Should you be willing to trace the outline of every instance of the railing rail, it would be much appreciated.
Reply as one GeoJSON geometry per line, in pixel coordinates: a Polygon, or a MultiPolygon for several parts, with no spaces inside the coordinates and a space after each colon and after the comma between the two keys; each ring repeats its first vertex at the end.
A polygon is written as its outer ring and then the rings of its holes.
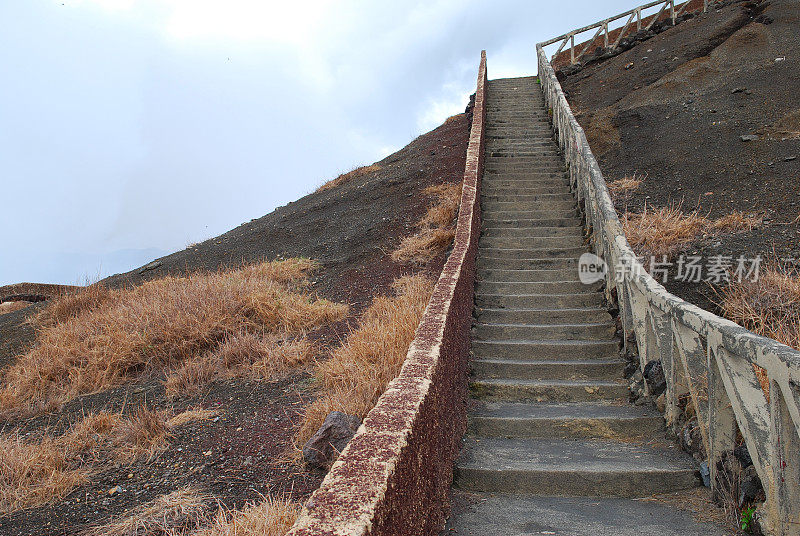
{"type": "MultiPolygon", "coordinates": [[[[601,35],[603,36],[603,48],[607,51],[612,51],[616,49],[630,28],[635,27],[636,31],[650,30],[666,11],[669,15],[668,18],[674,26],[677,18],[681,16],[691,4],[696,3],[696,0],[690,0],[676,4],[675,0],[656,0],[595,23],[583,27],[541,43],[542,48],[560,42],[562,42],[552,58],[558,56],[569,43],[570,63],[575,65],[586,54],[601,35]],[[587,41],[578,45],[585,45],[576,55],[576,36],[597,28],[596,33],[587,41]],[[612,43],[611,36],[616,29],[608,27],[613,23],[626,17],[628,18],[612,43]],[[644,11],[656,7],[661,7],[654,15],[643,15],[644,11]]],[[[714,4],[716,0],[703,0],[703,12],[707,11],[710,5],[714,4]]]]}
{"type": "Polygon", "coordinates": [[[674,427],[682,405],[690,399],[697,411],[714,491],[720,491],[719,464],[737,445],[737,430],[741,433],[765,490],[767,500],[759,517],[770,533],[782,535],[800,535],[800,352],[749,331],[734,323],[686,302],[670,293],[645,271],[628,243],[599,167],[593,155],[583,130],[575,118],[543,48],[557,39],[537,45],[539,76],[547,104],[552,112],[553,129],[568,164],[571,185],[584,209],[593,249],[611,268],[606,273],[606,295],[609,300],[617,299],[627,346],[631,334],[635,335],[641,367],[651,360],[661,360],[667,382],[665,401],[667,423],[674,427]],[[762,390],[753,365],[764,369],[769,379],[769,401],[762,390]]]}

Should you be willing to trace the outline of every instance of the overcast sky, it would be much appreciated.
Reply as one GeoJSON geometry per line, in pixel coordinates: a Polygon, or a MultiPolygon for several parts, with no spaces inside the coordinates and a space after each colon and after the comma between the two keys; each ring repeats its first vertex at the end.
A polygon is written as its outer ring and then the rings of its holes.
{"type": "Polygon", "coordinates": [[[534,43],[635,6],[641,0],[482,1],[361,2],[230,0],[0,0],[0,181],[0,285],[22,281],[76,283],[127,270],[193,242],[212,237],[314,190],[319,184],[358,165],[375,162],[462,110],[474,89],[479,51],[487,49],[489,78],[536,74],[534,43]]]}

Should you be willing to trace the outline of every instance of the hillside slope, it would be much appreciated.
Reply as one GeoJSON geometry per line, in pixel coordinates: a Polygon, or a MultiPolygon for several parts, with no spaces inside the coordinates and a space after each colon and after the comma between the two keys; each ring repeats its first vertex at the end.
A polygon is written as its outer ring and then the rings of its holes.
{"type": "MultiPolygon", "coordinates": [[[[645,178],[639,187],[618,204],[618,210],[640,212],[645,208],[681,205],[685,212],[697,209],[706,217],[717,218],[736,211],[763,215],[763,224],[747,233],[708,236],[697,241],[686,253],[709,259],[717,255],[737,257],[773,254],[782,258],[800,259],[800,106],[796,97],[800,92],[800,3],[789,0],[727,2],[705,14],[700,14],[610,59],[589,65],[575,73],[559,77],[608,182],[635,174],[645,178]]],[[[705,283],[668,283],[669,290],[705,308],[714,309],[713,293],[705,283]]]]}
{"type": "MultiPolygon", "coordinates": [[[[165,396],[163,374],[147,374],[121,386],[77,397],[57,412],[26,419],[0,421],[4,431],[57,434],[92,411],[120,411],[133,416],[138,406],[177,413],[199,407],[215,411],[218,417],[183,426],[169,436],[169,447],[155,459],[107,466],[62,498],[49,504],[0,514],[0,531],[4,534],[77,534],[189,484],[197,486],[227,508],[237,508],[271,493],[301,501],[318,486],[324,472],[289,463],[286,456],[305,407],[315,398],[309,370],[301,368],[274,381],[255,381],[246,378],[218,381],[199,395],[170,399],[165,396]]],[[[330,188],[320,190],[224,234],[155,261],[139,269],[111,277],[100,283],[113,287],[134,286],[169,275],[211,271],[280,258],[309,257],[321,263],[312,277],[311,294],[351,306],[345,320],[310,334],[323,359],[343,338],[375,296],[392,295],[391,285],[397,276],[413,272],[437,278],[447,254],[443,252],[421,267],[394,263],[390,256],[403,237],[411,235],[433,200],[426,187],[462,181],[469,130],[469,116],[461,113],[368,169],[372,170],[330,188]]],[[[33,341],[34,332],[24,319],[42,308],[38,304],[0,317],[0,370],[6,370],[33,341]]]]}

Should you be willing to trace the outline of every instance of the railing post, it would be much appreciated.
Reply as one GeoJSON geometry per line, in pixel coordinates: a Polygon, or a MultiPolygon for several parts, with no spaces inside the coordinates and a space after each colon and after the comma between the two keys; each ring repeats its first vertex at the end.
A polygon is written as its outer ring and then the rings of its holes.
{"type": "Polygon", "coordinates": [[[609,39],[608,22],[604,23],[604,48],[608,50],[609,44],[609,39]]]}
{"type": "Polygon", "coordinates": [[[575,39],[574,34],[570,36],[570,50],[571,64],[575,65],[575,39]]]}
{"type": "Polygon", "coordinates": [[[637,33],[642,30],[641,29],[642,20],[641,17],[641,9],[637,9],[636,11],[637,23],[637,33]]]}
{"type": "Polygon", "coordinates": [[[718,463],[722,461],[724,453],[732,451],[736,445],[736,422],[734,412],[725,388],[720,369],[716,360],[715,350],[709,340],[707,357],[708,367],[708,392],[709,438],[708,464],[710,473],[710,482],[712,491],[716,497],[720,492],[721,476],[718,469],[718,463]]]}
{"type": "Polygon", "coordinates": [[[764,481],[765,489],[772,487],[767,494],[767,500],[773,503],[766,505],[778,522],[779,526],[773,528],[775,533],[782,536],[795,536],[800,534],[800,511],[796,508],[800,501],[800,438],[783,399],[784,395],[777,381],[770,381],[770,454],[773,480],[771,487],[764,481]]]}
{"type": "Polygon", "coordinates": [[[676,22],[676,14],[675,9],[674,0],[670,0],[670,6],[672,25],[674,26],[676,22]]]}

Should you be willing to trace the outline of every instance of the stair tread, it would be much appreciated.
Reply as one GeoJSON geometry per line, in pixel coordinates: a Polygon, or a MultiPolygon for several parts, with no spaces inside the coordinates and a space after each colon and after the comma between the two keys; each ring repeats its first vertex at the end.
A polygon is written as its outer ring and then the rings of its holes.
{"type": "Polygon", "coordinates": [[[654,472],[695,471],[695,465],[691,458],[667,448],[656,448],[652,445],[610,440],[593,439],[523,438],[477,438],[467,436],[457,466],[462,467],[479,467],[485,470],[501,472],[509,470],[541,471],[551,473],[565,472],[576,473],[609,472],[654,472]]]}

